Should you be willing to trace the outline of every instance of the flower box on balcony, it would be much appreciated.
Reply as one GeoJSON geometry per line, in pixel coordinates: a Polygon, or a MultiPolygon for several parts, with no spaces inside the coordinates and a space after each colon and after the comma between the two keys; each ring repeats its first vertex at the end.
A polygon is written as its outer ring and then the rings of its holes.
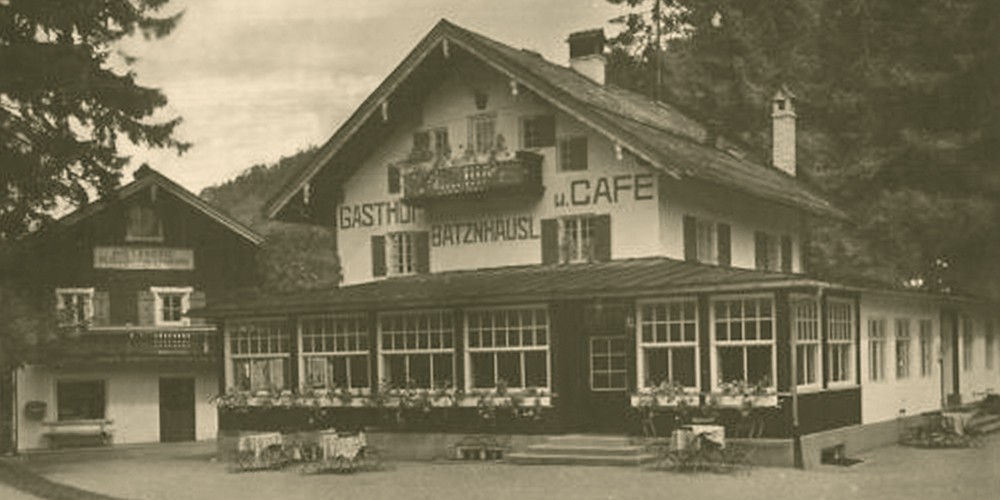
{"type": "Polygon", "coordinates": [[[511,407],[516,406],[522,408],[529,408],[537,406],[548,407],[552,405],[550,396],[487,396],[485,399],[474,395],[470,395],[461,399],[459,405],[462,407],[478,407],[483,404],[495,407],[511,407]]]}
{"type": "Polygon", "coordinates": [[[658,394],[640,394],[631,396],[631,406],[636,407],[641,407],[645,406],[660,407],[697,406],[700,404],[700,394],[692,393],[681,394],[666,395],[658,394]]]}
{"type": "Polygon", "coordinates": [[[743,395],[738,394],[732,395],[723,394],[715,396],[717,406],[722,407],[744,408],[749,407],[774,407],[778,406],[778,398],[777,394],[765,394],[743,395]]]}
{"type": "Polygon", "coordinates": [[[515,193],[519,195],[538,196],[543,192],[541,168],[543,157],[535,153],[526,151],[519,151],[511,157],[504,159],[491,158],[466,164],[441,164],[428,163],[410,166],[403,174],[403,198],[405,202],[415,205],[422,205],[435,200],[454,199],[476,199],[499,193],[515,193]]]}

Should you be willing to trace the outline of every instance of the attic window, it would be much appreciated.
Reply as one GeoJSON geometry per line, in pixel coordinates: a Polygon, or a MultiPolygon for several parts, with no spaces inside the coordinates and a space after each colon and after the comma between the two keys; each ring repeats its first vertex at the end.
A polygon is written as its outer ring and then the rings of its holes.
{"type": "Polygon", "coordinates": [[[125,240],[139,242],[162,242],[164,238],[163,233],[162,222],[155,208],[149,205],[139,204],[135,204],[128,209],[127,216],[125,240]]]}
{"type": "Polygon", "coordinates": [[[786,107],[786,102],[784,99],[780,99],[775,101],[776,104],[779,111],[784,111],[786,107]]]}

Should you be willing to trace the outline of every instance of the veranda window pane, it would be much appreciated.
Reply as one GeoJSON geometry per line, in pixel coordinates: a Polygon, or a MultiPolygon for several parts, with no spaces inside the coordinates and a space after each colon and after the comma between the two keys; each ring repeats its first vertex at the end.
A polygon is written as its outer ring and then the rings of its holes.
{"type": "Polygon", "coordinates": [[[769,385],[773,379],[771,371],[772,364],[771,349],[769,346],[751,346],[747,348],[747,375],[748,377],[747,382],[753,384],[762,384],[769,385]]]}
{"type": "Polygon", "coordinates": [[[657,386],[667,380],[667,363],[668,349],[645,349],[645,387],[657,386]]]}
{"type": "Polygon", "coordinates": [[[695,358],[696,349],[692,347],[690,348],[675,348],[673,351],[672,368],[673,380],[678,383],[686,387],[697,387],[696,379],[695,358]]]}
{"type": "Polygon", "coordinates": [[[603,355],[599,355],[592,358],[593,368],[595,370],[609,370],[609,358],[603,355]]]}
{"type": "Polygon", "coordinates": [[[434,354],[434,382],[435,388],[453,387],[453,354],[434,354]]]}
{"type": "Polygon", "coordinates": [[[721,347],[718,349],[719,373],[719,382],[726,383],[744,380],[743,348],[739,347],[721,347]]]}
{"type": "Polygon", "coordinates": [[[350,364],[351,382],[352,388],[364,388],[369,387],[369,374],[368,355],[357,355],[350,357],[350,364]]]}
{"type": "Polygon", "coordinates": [[[594,389],[605,389],[610,387],[610,378],[609,374],[605,373],[598,373],[596,372],[592,374],[593,386],[594,389]]]}
{"type": "Polygon", "coordinates": [[[330,382],[334,386],[340,388],[344,388],[348,386],[347,368],[347,357],[332,357],[329,362],[332,374],[330,382]]]}
{"type": "Polygon", "coordinates": [[[498,377],[504,379],[507,383],[508,387],[522,387],[521,366],[521,358],[520,353],[512,352],[502,352],[497,354],[498,362],[498,367],[497,371],[498,377]]]}
{"type": "Polygon", "coordinates": [[[409,354],[410,374],[410,378],[414,385],[419,388],[431,388],[431,376],[430,355],[426,354],[409,354]]]}
{"type": "Polygon", "coordinates": [[[728,340],[728,324],[724,322],[716,322],[716,340],[728,340]]]}
{"type": "Polygon", "coordinates": [[[235,382],[235,389],[242,391],[246,391],[250,390],[250,364],[249,360],[233,360],[233,371],[235,382]]]}
{"type": "Polygon", "coordinates": [[[489,388],[494,387],[494,357],[493,353],[472,353],[471,356],[473,382],[473,386],[479,388],[489,388]]]}
{"type": "Polygon", "coordinates": [[[609,387],[611,388],[622,389],[626,388],[626,374],[622,372],[615,372],[611,374],[609,387]]]}
{"type": "Polygon", "coordinates": [[[536,329],[536,336],[535,334],[536,341],[536,345],[547,345],[547,331],[545,327],[543,327],[536,329]]]}
{"type": "Polygon", "coordinates": [[[406,355],[391,355],[386,357],[386,378],[389,384],[395,387],[404,387],[407,381],[406,370],[406,355]]]}
{"type": "Polygon", "coordinates": [[[696,340],[696,336],[695,325],[692,323],[686,323],[684,326],[684,341],[692,342],[696,340]]]}
{"type": "Polygon", "coordinates": [[[544,351],[530,351],[525,354],[525,376],[527,387],[547,387],[548,383],[547,374],[547,353],[544,351]]]}

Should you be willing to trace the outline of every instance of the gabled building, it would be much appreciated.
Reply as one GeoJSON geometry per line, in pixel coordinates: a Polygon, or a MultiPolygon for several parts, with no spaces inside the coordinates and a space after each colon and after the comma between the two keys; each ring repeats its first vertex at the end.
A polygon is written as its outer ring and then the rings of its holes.
{"type": "Polygon", "coordinates": [[[210,400],[222,389],[219,368],[222,353],[216,328],[200,319],[187,317],[188,309],[200,308],[239,287],[254,284],[255,254],[263,238],[154,170],[144,166],[135,173],[135,180],[111,195],[84,206],[24,241],[13,273],[58,310],[61,327],[72,333],[45,350],[45,356],[15,371],[16,447],[21,450],[103,443],[117,444],[215,439],[218,415],[210,400]]]}
{"type": "Polygon", "coordinates": [[[335,226],[344,281],[341,288],[219,304],[204,311],[225,326],[225,382],[241,412],[223,412],[222,429],[234,431],[322,424],[312,415],[317,405],[334,415],[325,424],[375,421],[359,407],[405,389],[434,399],[448,393],[459,410],[429,421],[426,427],[453,433],[478,429],[475,414],[493,394],[544,408],[544,417],[518,427],[517,432],[638,432],[636,405],[733,407],[722,419],[734,436],[742,431],[739,407],[759,410],[751,435],[776,439],[787,462],[805,446],[810,460],[819,460],[818,445],[877,442],[897,417],[939,408],[1000,386],[993,312],[972,301],[827,281],[810,277],[804,268],[805,229],[810,217],[846,217],[796,175],[795,100],[789,89],[778,89],[772,103],[773,149],[767,162],[671,106],[605,83],[602,31],[571,34],[568,68],[441,20],[269,205],[270,217],[335,226]],[[305,408],[244,408],[267,402],[269,393],[287,406],[303,400],[305,408]]]}

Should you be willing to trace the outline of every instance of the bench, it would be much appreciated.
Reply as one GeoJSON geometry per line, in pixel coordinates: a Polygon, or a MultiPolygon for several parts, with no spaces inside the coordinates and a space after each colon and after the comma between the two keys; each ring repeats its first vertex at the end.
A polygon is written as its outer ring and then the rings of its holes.
{"type": "Polygon", "coordinates": [[[48,421],[43,423],[48,429],[44,434],[53,448],[58,448],[74,446],[80,446],[107,445],[111,443],[114,430],[112,421],[104,419],[91,419],[85,420],[48,421]]]}

